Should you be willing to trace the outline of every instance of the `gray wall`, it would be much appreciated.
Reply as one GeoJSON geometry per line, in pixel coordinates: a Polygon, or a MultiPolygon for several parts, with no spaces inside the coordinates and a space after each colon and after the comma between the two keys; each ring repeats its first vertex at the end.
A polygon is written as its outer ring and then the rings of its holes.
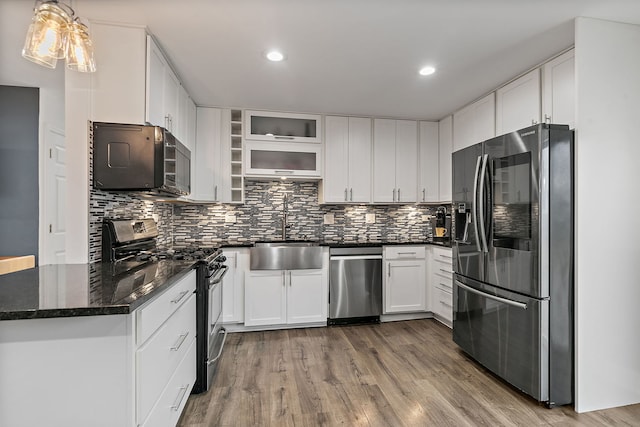
{"type": "Polygon", "coordinates": [[[21,255],[38,255],[38,221],[39,211],[38,200],[39,195],[38,176],[39,88],[0,86],[0,256],[21,255]]]}

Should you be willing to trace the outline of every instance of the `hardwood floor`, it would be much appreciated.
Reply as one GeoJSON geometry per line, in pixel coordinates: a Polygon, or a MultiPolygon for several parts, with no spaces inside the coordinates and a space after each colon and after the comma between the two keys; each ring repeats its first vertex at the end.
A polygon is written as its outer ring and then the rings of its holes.
{"type": "Polygon", "coordinates": [[[207,393],[190,396],[179,425],[183,427],[226,426],[430,426],[549,426],[640,426],[640,405],[581,414],[575,413],[571,406],[547,409],[495,377],[467,357],[451,340],[451,330],[431,319],[381,324],[242,333],[229,334],[214,384],[207,393]]]}

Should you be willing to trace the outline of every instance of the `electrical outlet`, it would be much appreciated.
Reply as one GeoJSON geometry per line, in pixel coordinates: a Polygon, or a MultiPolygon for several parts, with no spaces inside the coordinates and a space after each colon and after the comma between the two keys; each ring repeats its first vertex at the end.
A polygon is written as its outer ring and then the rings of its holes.
{"type": "Polygon", "coordinates": [[[225,223],[236,223],[236,215],[232,214],[226,214],[225,217],[225,223]]]}
{"type": "Polygon", "coordinates": [[[430,220],[431,219],[431,215],[422,215],[421,219],[423,220],[421,221],[425,221],[425,222],[430,220]]]}
{"type": "Polygon", "coordinates": [[[152,216],[153,220],[157,223],[159,220],[159,215],[157,214],[152,214],[152,216]]]}
{"type": "Polygon", "coordinates": [[[326,213],[328,214],[324,214],[323,218],[325,226],[326,225],[331,225],[335,223],[335,217],[333,213],[326,213]]]}
{"type": "Polygon", "coordinates": [[[365,217],[365,223],[370,224],[374,224],[376,221],[375,217],[375,213],[370,213],[372,214],[366,214],[365,217]]]}

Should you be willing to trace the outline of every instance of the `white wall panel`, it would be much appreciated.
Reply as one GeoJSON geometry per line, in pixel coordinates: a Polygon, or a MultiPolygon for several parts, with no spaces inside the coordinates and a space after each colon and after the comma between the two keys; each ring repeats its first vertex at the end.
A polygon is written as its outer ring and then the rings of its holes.
{"type": "Polygon", "coordinates": [[[582,412],[632,404],[640,402],[640,309],[640,281],[637,268],[640,251],[637,241],[639,231],[635,224],[640,202],[638,187],[640,180],[640,148],[637,121],[640,113],[640,26],[578,17],[576,21],[576,85],[577,103],[576,150],[576,411],[582,412]],[[609,212],[613,221],[607,222],[605,212],[609,212]]]}

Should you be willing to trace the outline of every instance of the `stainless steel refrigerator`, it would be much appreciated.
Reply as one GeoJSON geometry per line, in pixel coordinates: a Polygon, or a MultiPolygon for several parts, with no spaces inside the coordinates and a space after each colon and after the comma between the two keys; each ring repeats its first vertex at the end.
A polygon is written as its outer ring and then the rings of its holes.
{"type": "Polygon", "coordinates": [[[453,243],[454,267],[454,306],[453,339],[472,358],[514,386],[549,406],[570,404],[573,399],[573,132],[565,125],[540,124],[497,137],[453,153],[453,206],[455,218],[455,233],[453,243]]]}

